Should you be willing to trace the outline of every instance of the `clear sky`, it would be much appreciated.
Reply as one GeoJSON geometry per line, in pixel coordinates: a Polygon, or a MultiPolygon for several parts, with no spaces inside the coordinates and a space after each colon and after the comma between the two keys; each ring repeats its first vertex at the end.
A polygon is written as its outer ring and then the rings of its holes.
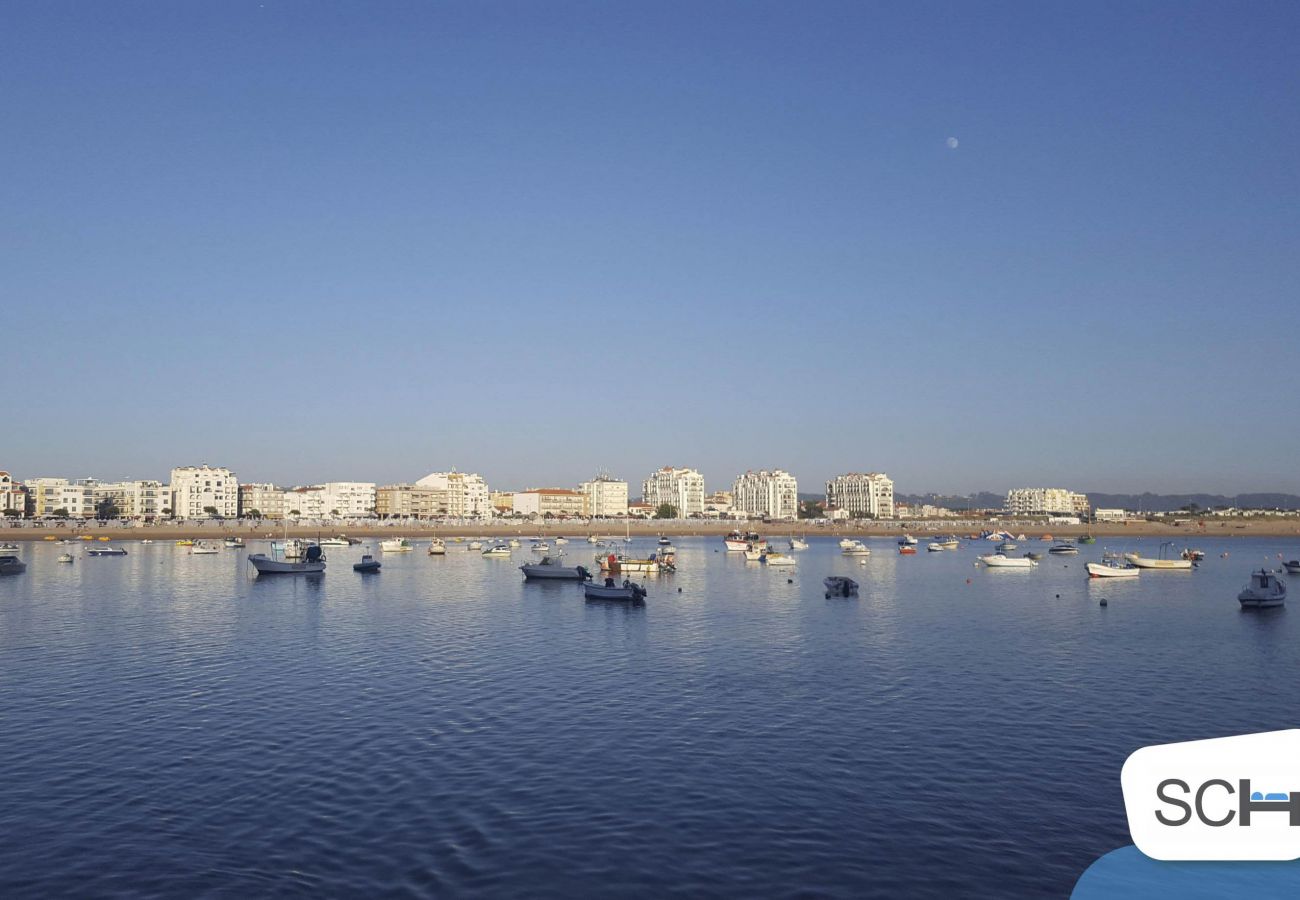
{"type": "Polygon", "coordinates": [[[885,470],[902,491],[964,491],[1040,483],[1095,490],[1299,491],[1296,328],[1300,263],[1300,3],[364,2],[0,2],[0,336],[6,400],[0,424],[0,467],[21,476],[164,477],[174,463],[230,464],[245,481],[408,480],[454,465],[504,487],[573,483],[604,467],[635,482],[660,464],[694,465],[716,489],[746,468],[786,467],[810,490],[838,471],[885,470]]]}

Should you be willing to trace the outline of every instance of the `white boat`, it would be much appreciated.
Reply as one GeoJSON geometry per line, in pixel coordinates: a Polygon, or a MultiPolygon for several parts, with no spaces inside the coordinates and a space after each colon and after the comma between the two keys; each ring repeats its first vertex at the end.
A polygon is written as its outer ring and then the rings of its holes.
{"type": "Polygon", "coordinates": [[[944,550],[955,550],[959,548],[960,543],[958,538],[953,535],[948,535],[936,539],[935,543],[939,544],[944,550]]]}
{"type": "Polygon", "coordinates": [[[1089,562],[1084,565],[1090,578],[1123,578],[1136,577],[1140,575],[1141,569],[1135,566],[1122,566],[1112,562],[1089,562]]]}
{"type": "Polygon", "coordinates": [[[74,562],[74,558],[70,553],[65,553],[60,555],[57,559],[58,563],[65,563],[70,564],[74,562]]]}
{"type": "Polygon", "coordinates": [[[507,543],[513,548],[517,548],[521,546],[521,542],[517,539],[513,538],[507,543]]]}
{"type": "Polygon", "coordinates": [[[928,552],[944,552],[945,548],[943,545],[937,542],[933,542],[928,544],[927,549],[928,552]]]}
{"type": "Polygon", "coordinates": [[[613,578],[606,578],[604,584],[584,583],[584,595],[586,600],[609,600],[624,601],[636,603],[642,601],[648,594],[644,588],[625,579],[621,585],[616,585],[613,578]]]}
{"type": "Polygon", "coordinates": [[[350,546],[352,542],[346,537],[341,535],[322,539],[318,541],[320,546],[350,546]]]}
{"type": "Polygon", "coordinates": [[[745,551],[752,545],[765,550],[767,541],[754,532],[731,531],[723,540],[728,551],[745,551]]]}
{"type": "Polygon", "coordinates": [[[1264,608],[1280,606],[1284,604],[1287,592],[1285,583],[1278,579],[1274,573],[1261,569],[1252,573],[1250,584],[1237,595],[1242,608],[1264,608]]]}
{"type": "Polygon", "coordinates": [[[509,557],[512,551],[508,543],[501,542],[497,542],[483,549],[481,553],[482,557],[509,557]]]}
{"type": "Polygon", "coordinates": [[[86,552],[88,556],[123,556],[128,555],[128,550],[106,546],[88,548],[86,552]]]}
{"type": "Polygon", "coordinates": [[[431,541],[428,551],[428,555],[446,555],[446,545],[443,539],[435,537],[431,541]]]}
{"type": "Polygon", "coordinates": [[[190,555],[203,555],[216,554],[221,551],[216,545],[205,542],[199,542],[190,548],[190,555]]]}
{"type": "Polygon", "coordinates": [[[824,579],[823,583],[826,590],[826,597],[839,596],[856,596],[859,590],[858,584],[852,579],[840,576],[831,576],[824,579]]]}
{"type": "Polygon", "coordinates": [[[1300,560],[1293,560],[1283,563],[1285,569],[1288,574],[1300,574],[1300,560]]]}
{"type": "Polygon", "coordinates": [[[641,559],[612,554],[604,557],[597,556],[601,571],[614,573],[631,572],[647,574],[657,572],[664,568],[669,568],[671,564],[666,565],[657,557],[641,559]]]}
{"type": "Polygon", "coordinates": [[[473,551],[477,551],[482,549],[482,542],[477,540],[469,542],[467,549],[473,551]]]}
{"type": "Polygon", "coordinates": [[[919,540],[906,532],[898,542],[901,545],[915,546],[919,544],[919,540]]]}
{"type": "Polygon", "coordinates": [[[768,551],[762,560],[769,566],[778,567],[792,567],[797,565],[797,559],[793,555],[780,553],[773,551],[768,551]]]}
{"type": "Polygon", "coordinates": [[[226,537],[223,543],[226,548],[235,549],[241,548],[245,546],[245,543],[241,537],[226,537]]]}
{"type": "Polygon", "coordinates": [[[303,560],[278,559],[261,554],[250,554],[248,560],[259,575],[266,574],[316,574],[325,572],[325,558],[320,547],[313,544],[305,548],[303,560]]]}
{"type": "Polygon", "coordinates": [[[564,545],[568,543],[568,539],[562,536],[558,536],[554,539],[554,543],[558,546],[564,545]]]}
{"type": "Polygon", "coordinates": [[[845,537],[839,540],[839,545],[842,550],[847,549],[852,545],[858,542],[853,539],[845,537]]]}
{"type": "Polygon", "coordinates": [[[753,545],[751,545],[744,550],[744,556],[747,561],[761,561],[766,552],[765,550],[753,545]]]}
{"type": "Polygon", "coordinates": [[[1191,570],[1194,564],[1191,560],[1141,557],[1138,553],[1124,553],[1124,559],[1138,568],[1143,569],[1174,570],[1191,570]]]}
{"type": "Polygon", "coordinates": [[[849,556],[869,556],[871,552],[869,548],[859,540],[852,540],[846,545],[841,541],[842,551],[842,555],[849,556]]]}
{"type": "Polygon", "coordinates": [[[665,536],[660,535],[658,539],[658,544],[661,546],[671,546],[671,540],[665,536]]]}
{"type": "Polygon", "coordinates": [[[407,538],[391,538],[380,542],[380,549],[384,552],[409,552],[413,550],[413,546],[407,538]]]}
{"type": "Polygon", "coordinates": [[[587,569],[582,566],[563,566],[557,558],[547,556],[537,562],[524,564],[520,568],[526,579],[544,579],[585,580],[591,577],[587,569]]]}
{"type": "Polygon", "coordinates": [[[1037,566],[1037,561],[1023,557],[1009,557],[999,553],[978,557],[988,568],[1031,568],[1037,566]]]}
{"type": "Polygon", "coordinates": [[[600,542],[600,538],[593,534],[587,537],[586,540],[589,544],[596,544],[600,542]]]}
{"type": "Polygon", "coordinates": [[[550,553],[551,548],[548,542],[541,540],[535,540],[531,546],[531,552],[538,553],[550,553]]]}
{"type": "Polygon", "coordinates": [[[809,543],[804,539],[793,537],[789,538],[789,550],[805,550],[809,548],[809,543]]]}
{"type": "Polygon", "coordinates": [[[1011,541],[1001,541],[996,548],[997,553],[1005,555],[1017,549],[1017,545],[1011,541]]]}
{"type": "Polygon", "coordinates": [[[1048,554],[1059,555],[1077,555],[1079,551],[1077,547],[1073,544],[1068,542],[1064,542],[1055,544],[1048,549],[1048,554]]]}

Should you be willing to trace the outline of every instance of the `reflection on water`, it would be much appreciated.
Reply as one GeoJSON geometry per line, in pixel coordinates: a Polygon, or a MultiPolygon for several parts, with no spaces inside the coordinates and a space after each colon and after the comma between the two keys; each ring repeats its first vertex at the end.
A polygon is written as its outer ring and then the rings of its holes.
{"type": "MultiPolygon", "coordinates": [[[[378,576],[350,571],[367,547],[331,548],[325,577],[252,577],[241,550],[196,557],[168,544],[130,545],[127,557],[54,562],[64,546],[25,546],[28,574],[0,581],[0,740],[7,776],[0,784],[0,826],[24,839],[0,845],[0,889],[7,895],[136,893],[588,895],[601,894],[1062,895],[1092,859],[1128,841],[1117,777],[1125,756],[1139,745],[1293,726],[1297,710],[1284,692],[1241,692],[1241,683],[1286,684],[1300,674],[1300,645],[1287,609],[1241,612],[1234,598],[1257,560],[1296,548],[1265,539],[1203,544],[1210,556],[1198,571],[1088,582],[1082,564],[1102,554],[1096,546],[1026,571],[975,568],[976,547],[900,558],[891,541],[874,541],[865,565],[816,539],[794,571],[777,571],[716,550],[717,540],[678,540],[679,573],[646,578],[647,604],[586,603],[577,583],[524,583],[516,567],[531,555],[489,560],[452,543],[445,557],[385,554],[378,576]],[[850,576],[862,585],[858,599],[824,597],[826,575],[850,576]]],[[[592,551],[574,542],[567,557],[585,564],[592,551]]]]}

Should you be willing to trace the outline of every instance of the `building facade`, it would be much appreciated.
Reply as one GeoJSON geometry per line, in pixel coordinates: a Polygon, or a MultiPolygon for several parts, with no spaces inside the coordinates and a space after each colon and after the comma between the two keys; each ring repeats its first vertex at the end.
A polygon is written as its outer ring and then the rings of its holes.
{"type": "Polygon", "coordinates": [[[1059,488],[1021,488],[1009,490],[1004,506],[1005,512],[1011,515],[1080,515],[1079,508],[1084,509],[1083,515],[1087,515],[1088,503],[1086,495],[1059,488]]]}
{"type": "Polygon", "coordinates": [[[894,483],[884,473],[846,473],[827,481],[825,487],[827,508],[834,510],[843,510],[850,515],[869,516],[878,519],[895,518],[894,483]]]}
{"type": "Polygon", "coordinates": [[[583,515],[584,503],[584,496],[580,491],[552,488],[537,488],[524,491],[515,491],[513,498],[513,511],[518,514],[528,516],[574,517],[583,515]]]}
{"type": "Polygon", "coordinates": [[[514,492],[508,491],[491,491],[489,497],[489,501],[495,515],[507,516],[513,514],[513,502],[514,492]]]}
{"type": "Polygon", "coordinates": [[[195,519],[214,517],[227,518],[237,518],[239,509],[238,482],[235,473],[225,467],[213,467],[205,465],[179,467],[172,469],[170,482],[173,515],[178,518],[195,519]],[[215,513],[207,512],[210,507],[215,513]]]}
{"type": "Polygon", "coordinates": [[[584,499],[583,515],[596,518],[608,518],[623,517],[627,516],[628,496],[628,485],[626,481],[619,480],[603,473],[591,480],[581,484],[579,490],[584,499]]]}
{"type": "Polygon", "coordinates": [[[30,479],[27,484],[31,499],[34,517],[45,517],[62,514],[72,518],[93,518],[95,514],[95,480],[90,478],[74,481],[63,478],[42,478],[30,479]]]}
{"type": "Polygon", "coordinates": [[[725,518],[730,517],[734,509],[733,496],[730,491],[716,491],[704,497],[704,513],[707,517],[716,518],[725,518]]]}
{"type": "Polygon", "coordinates": [[[780,519],[795,519],[798,514],[798,493],[796,477],[780,469],[772,470],[748,471],[735,479],[732,490],[734,510],[747,516],[780,519]]]}
{"type": "Polygon", "coordinates": [[[131,481],[93,484],[96,512],[106,509],[108,504],[115,508],[117,518],[153,521],[170,515],[172,502],[170,487],[157,480],[137,480],[131,481]]]}
{"type": "Polygon", "coordinates": [[[239,485],[239,516],[244,517],[258,517],[277,520],[285,518],[285,490],[269,483],[248,483],[239,485]]]}
{"type": "Polygon", "coordinates": [[[27,492],[26,487],[17,481],[7,471],[0,471],[0,516],[11,518],[26,516],[27,506],[27,492]]]}
{"type": "Polygon", "coordinates": [[[655,509],[664,504],[669,504],[676,509],[678,517],[683,518],[704,514],[704,478],[697,470],[686,468],[665,467],[654,472],[643,482],[642,501],[655,509]]]}
{"type": "Polygon", "coordinates": [[[449,472],[433,472],[417,481],[415,485],[445,492],[445,511],[441,514],[455,518],[489,519],[493,515],[488,485],[482,477],[473,473],[461,473],[453,470],[449,472]]]}
{"type": "Polygon", "coordinates": [[[376,511],[376,483],[358,482],[328,482],[319,486],[322,490],[322,501],[326,516],[333,518],[354,519],[375,517],[376,511]]]}
{"type": "Polygon", "coordinates": [[[430,519],[441,515],[440,509],[445,502],[446,491],[409,484],[394,484],[376,488],[376,513],[381,518],[405,518],[430,519]]]}

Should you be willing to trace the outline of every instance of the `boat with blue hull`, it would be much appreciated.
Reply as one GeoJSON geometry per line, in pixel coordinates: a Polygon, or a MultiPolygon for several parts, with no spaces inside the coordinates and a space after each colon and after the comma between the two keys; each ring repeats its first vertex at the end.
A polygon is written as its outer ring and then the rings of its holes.
{"type": "Polygon", "coordinates": [[[282,574],[291,575],[324,573],[326,558],[318,545],[312,544],[305,548],[304,558],[300,560],[277,559],[261,554],[250,554],[248,561],[260,575],[282,574]]]}

